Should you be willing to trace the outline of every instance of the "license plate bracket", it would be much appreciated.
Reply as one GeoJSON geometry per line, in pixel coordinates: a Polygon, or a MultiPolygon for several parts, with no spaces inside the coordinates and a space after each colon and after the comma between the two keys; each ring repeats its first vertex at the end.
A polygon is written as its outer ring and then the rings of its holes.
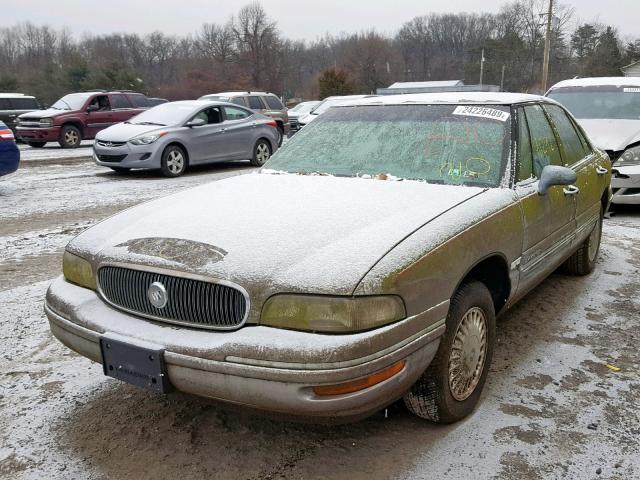
{"type": "Polygon", "coordinates": [[[168,379],[164,357],[164,348],[156,345],[144,343],[145,344],[132,343],[129,339],[125,340],[106,334],[100,337],[100,346],[102,354],[104,374],[139,387],[159,393],[166,393],[172,389],[168,379]]]}

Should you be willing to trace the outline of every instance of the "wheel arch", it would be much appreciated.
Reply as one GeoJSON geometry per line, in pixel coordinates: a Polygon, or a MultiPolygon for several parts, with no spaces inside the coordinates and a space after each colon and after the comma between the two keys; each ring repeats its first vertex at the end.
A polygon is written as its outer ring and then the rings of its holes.
{"type": "Polygon", "coordinates": [[[67,126],[72,126],[78,129],[80,132],[82,139],[82,140],[86,139],[84,125],[78,120],[72,119],[68,119],[63,122],[60,127],[60,135],[63,129],[67,126]]]}
{"type": "Polygon", "coordinates": [[[496,315],[503,309],[510,297],[512,288],[509,272],[509,265],[504,255],[496,252],[488,255],[479,260],[472,266],[467,271],[455,288],[454,293],[464,284],[475,280],[484,284],[489,291],[493,300],[496,315]]]}
{"type": "Polygon", "coordinates": [[[164,146],[162,150],[163,154],[166,149],[171,146],[176,146],[180,148],[185,152],[186,160],[186,166],[188,167],[190,164],[190,154],[188,149],[183,142],[182,142],[178,140],[172,140],[165,145],[164,146]]]}

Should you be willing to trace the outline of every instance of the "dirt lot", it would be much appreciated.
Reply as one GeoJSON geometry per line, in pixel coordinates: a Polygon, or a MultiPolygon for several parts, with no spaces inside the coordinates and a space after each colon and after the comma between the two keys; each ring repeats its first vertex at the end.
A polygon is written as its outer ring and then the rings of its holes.
{"type": "Polygon", "coordinates": [[[47,159],[37,156],[24,162],[19,172],[0,181],[0,479],[114,479],[135,478],[226,479],[307,478],[362,479],[380,478],[621,479],[640,478],[640,210],[627,210],[605,221],[602,252],[596,272],[582,279],[555,274],[500,319],[494,360],[480,407],[468,420],[448,427],[435,426],[413,417],[397,404],[363,422],[341,426],[302,425],[267,418],[178,394],[157,396],[102,376],[101,367],[67,350],[51,336],[41,307],[48,282],[60,272],[60,252],[74,235],[108,215],[145,200],[190,186],[253,170],[243,164],[227,164],[197,170],[180,179],[168,180],[151,173],[116,174],[93,165],[86,157],[47,159]]]}

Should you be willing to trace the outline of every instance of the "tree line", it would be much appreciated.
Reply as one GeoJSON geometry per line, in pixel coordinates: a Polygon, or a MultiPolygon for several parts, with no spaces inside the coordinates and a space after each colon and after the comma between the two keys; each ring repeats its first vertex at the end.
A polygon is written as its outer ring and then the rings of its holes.
{"type": "MultiPolygon", "coordinates": [[[[371,93],[396,81],[414,81],[462,79],[468,84],[479,83],[481,55],[484,49],[483,83],[503,85],[506,91],[539,92],[544,44],[546,0],[515,0],[502,6],[498,13],[425,14],[409,20],[391,37],[371,29],[352,34],[326,35],[313,41],[292,40],[285,37],[259,2],[247,4],[224,23],[204,23],[198,31],[182,36],[172,36],[157,32],[146,35],[122,33],[76,37],[67,29],[58,30],[29,23],[0,28],[0,92],[20,92],[35,95],[47,104],[69,92],[96,89],[130,89],[173,100],[199,97],[203,94],[227,90],[266,90],[287,98],[317,98],[336,93],[371,93]]],[[[562,4],[556,8],[551,37],[550,85],[562,79],[578,76],[620,76],[620,67],[640,59],[640,38],[623,40],[613,26],[593,22],[573,26],[574,10],[562,4]]]]}

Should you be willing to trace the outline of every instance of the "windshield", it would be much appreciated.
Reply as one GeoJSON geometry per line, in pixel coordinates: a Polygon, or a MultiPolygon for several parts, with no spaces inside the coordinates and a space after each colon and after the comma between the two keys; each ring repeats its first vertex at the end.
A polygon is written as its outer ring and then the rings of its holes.
{"type": "Polygon", "coordinates": [[[189,115],[195,110],[193,105],[174,103],[164,103],[149,109],[130,119],[127,123],[134,124],[141,124],[165,126],[170,126],[179,125],[188,119],[189,115]]]}
{"type": "Polygon", "coordinates": [[[510,144],[510,111],[508,106],[420,105],[369,106],[339,107],[331,110],[299,132],[271,158],[264,168],[266,170],[305,174],[325,174],[350,177],[373,177],[383,179],[409,179],[444,184],[498,187],[504,172],[510,144]]]}
{"type": "Polygon", "coordinates": [[[323,113],[333,106],[334,106],[342,102],[348,101],[348,99],[336,98],[338,99],[327,99],[323,101],[310,111],[311,114],[319,115],[323,113]]]}
{"type": "Polygon", "coordinates": [[[313,107],[317,105],[317,103],[311,102],[304,102],[298,104],[289,110],[289,112],[296,113],[304,113],[310,111],[313,107]]]}
{"type": "Polygon", "coordinates": [[[82,108],[87,100],[93,94],[87,93],[77,93],[73,94],[69,94],[63,97],[54,103],[51,108],[55,109],[70,110],[78,110],[82,108]]]}
{"type": "Polygon", "coordinates": [[[636,120],[640,119],[640,87],[593,86],[591,87],[564,87],[552,90],[547,96],[563,104],[576,118],[587,119],[629,119],[636,120]]]}

